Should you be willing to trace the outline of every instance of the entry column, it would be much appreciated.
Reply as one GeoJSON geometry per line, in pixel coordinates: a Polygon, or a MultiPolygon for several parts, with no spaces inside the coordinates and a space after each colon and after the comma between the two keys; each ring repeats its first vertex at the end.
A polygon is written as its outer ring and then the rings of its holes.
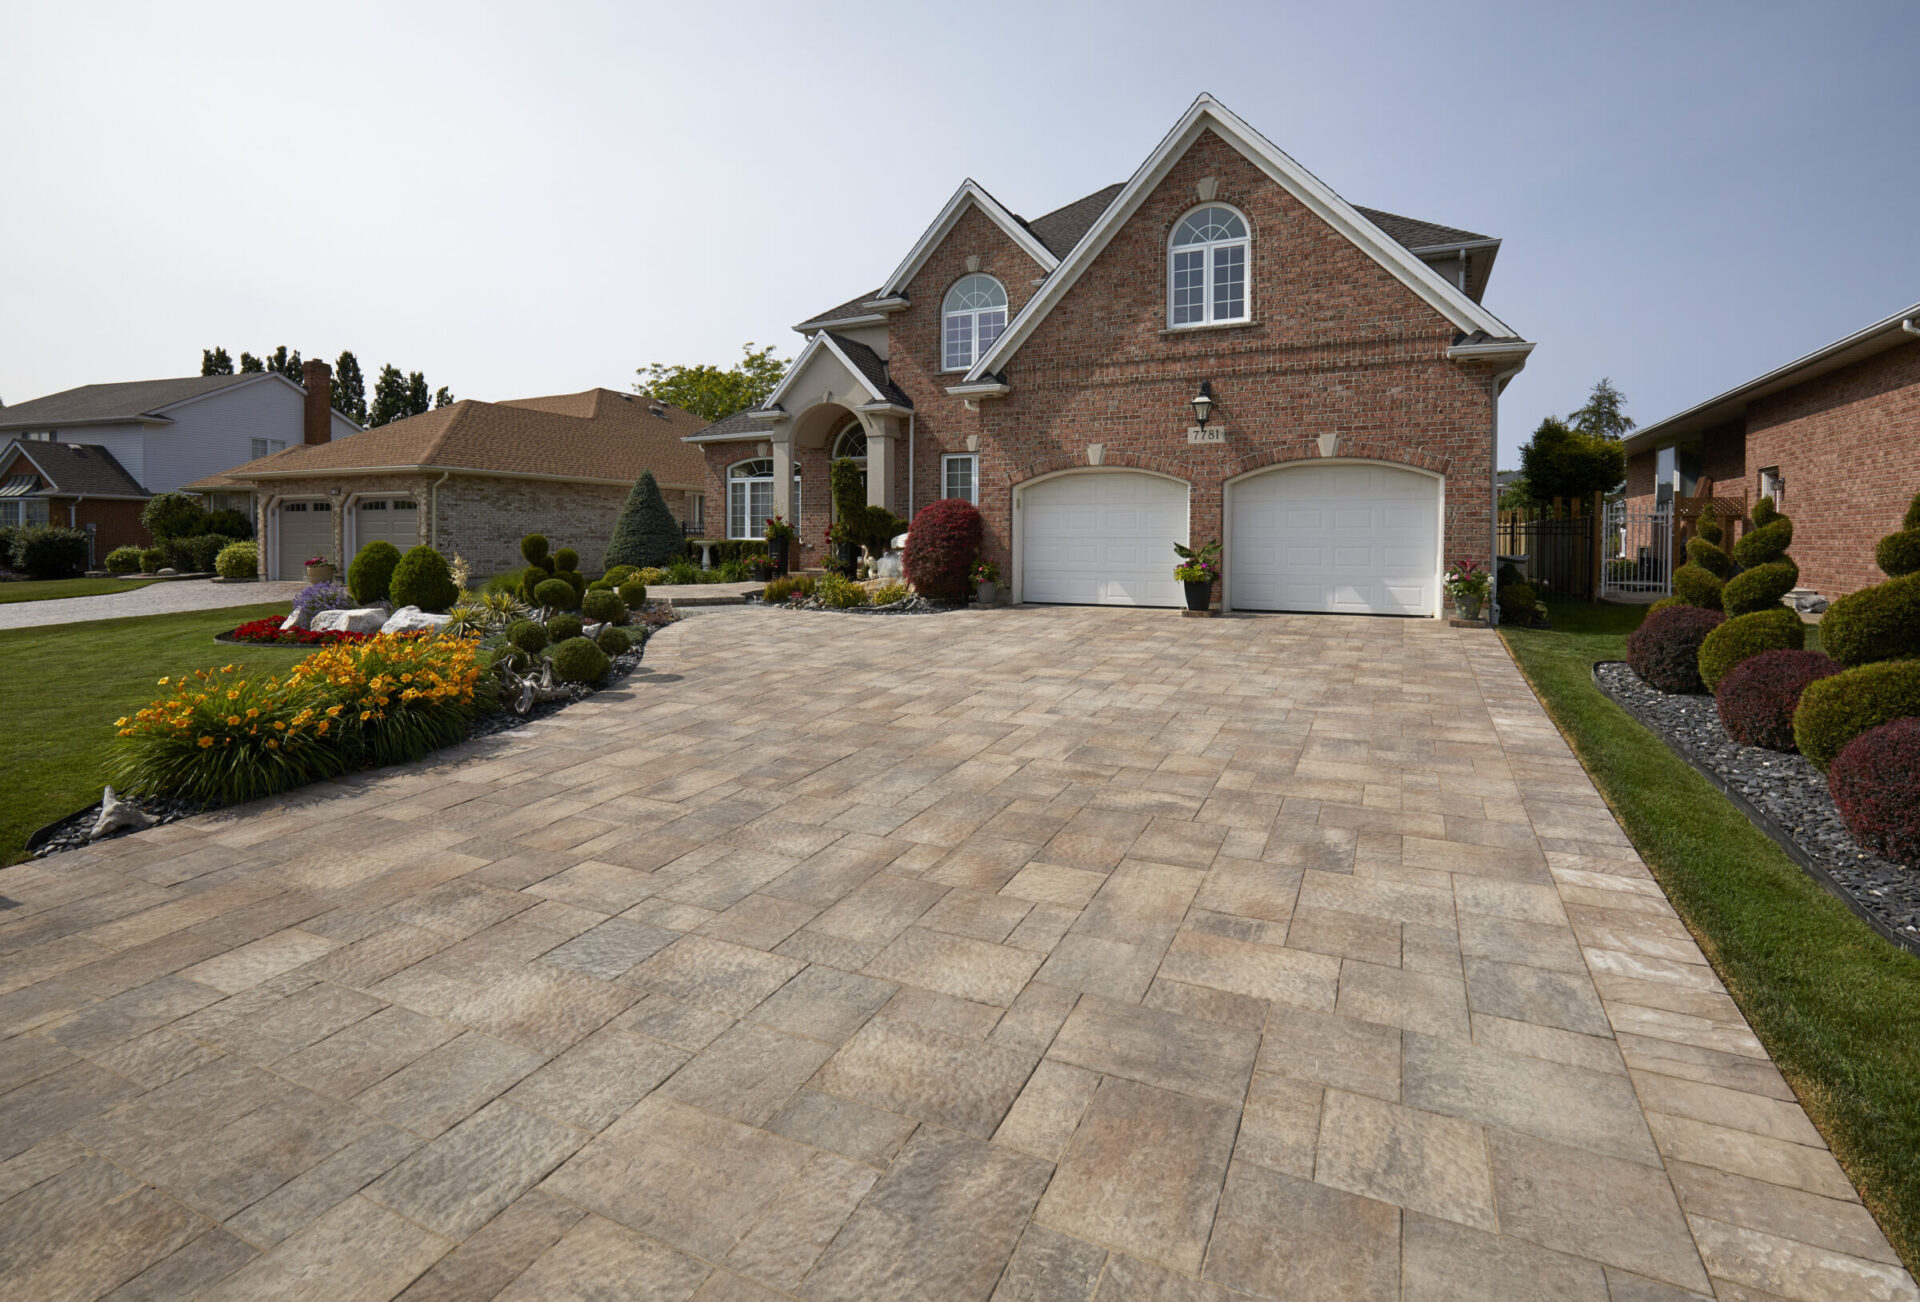
{"type": "Polygon", "coordinates": [[[894,479],[896,475],[898,420],[889,416],[870,421],[866,447],[866,463],[867,505],[894,511],[894,479]]]}

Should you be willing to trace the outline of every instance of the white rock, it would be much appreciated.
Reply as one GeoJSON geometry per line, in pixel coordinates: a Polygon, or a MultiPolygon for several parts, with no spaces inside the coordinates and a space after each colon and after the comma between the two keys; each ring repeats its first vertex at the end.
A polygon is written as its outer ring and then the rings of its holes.
{"type": "Polygon", "coordinates": [[[582,636],[590,640],[597,639],[600,631],[609,626],[605,623],[583,624],[582,636]]]}
{"type": "Polygon", "coordinates": [[[313,612],[305,608],[296,608],[286,619],[281,626],[281,631],[293,631],[307,628],[313,616],[313,612]]]}
{"type": "Polygon", "coordinates": [[[416,606],[409,605],[397,609],[378,629],[384,634],[423,632],[436,635],[450,621],[450,615],[426,613],[416,606]]]}
{"type": "Polygon", "coordinates": [[[388,612],[381,608],[361,608],[349,610],[331,610],[318,612],[313,618],[311,627],[314,632],[341,631],[372,634],[380,631],[388,616],[388,612]]]}
{"type": "Polygon", "coordinates": [[[903,577],[902,555],[898,550],[890,550],[873,563],[874,577],[887,579],[903,577]]]}
{"type": "Polygon", "coordinates": [[[137,808],[119,799],[111,786],[105,786],[101,812],[89,834],[89,840],[96,840],[122,829],[141,829],[152,825],[152,818],[137,808]]]}

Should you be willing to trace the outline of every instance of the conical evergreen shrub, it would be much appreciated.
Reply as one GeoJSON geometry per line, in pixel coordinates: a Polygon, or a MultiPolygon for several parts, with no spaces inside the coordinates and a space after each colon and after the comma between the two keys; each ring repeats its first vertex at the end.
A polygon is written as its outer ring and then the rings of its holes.
{"type": "Polygon", "coordinates": [[[681,529],[667,505],[652,472],[648,470],[642,472],[630,493],[615,526],[604,557],[605,566],[657,567],[666,565],[682,554],[684,543],[681,529]]]}
{"type": "Polygon", "coordinates": [[[1722,589],[1732,570],[1732,561],[1719,545],[1725,534],[1714,512],[1710,506],[1697,522],[1695,534],[1687,543],[1688,562],[1674,570],[1672,577],[1673,594],[1684,604],[1711,610],[1723,610],[1722,589]]]}

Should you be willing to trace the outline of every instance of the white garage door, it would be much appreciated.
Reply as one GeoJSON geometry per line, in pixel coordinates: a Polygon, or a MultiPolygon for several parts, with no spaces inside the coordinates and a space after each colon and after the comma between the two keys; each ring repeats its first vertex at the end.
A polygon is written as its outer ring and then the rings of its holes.
{"type": "Polygon", "coordinates": [[[387,540],[404,553],[419,543],[419,512],[417,501],[409,497],[386,499],[363,499],[356,504],[356,528],[353,548],[355,552],[375,540],[387,540]]]}
{"type": "Polygon", "coordinates": [[[280,503],[277,509],[279,532],[279,577],[290,580],[300,578],[306,561],[316,557],[325,557],[337,564],[339,559],[334,554],[332,505],[324,501],[292,501],[280,503]]]}
{"type": "Polygon", "coordinates": [[[1310,464],[1273,470],[1229,486],[1230,535],[1225,564],[1233,609],[1431,616],[1437,611],[1439,481],[1429,476],[1387,466],[1310,464]]]}
{"type": "Polygon", "coordinates": [[[1172,576],[1177,560],[1172,545],[1188,541],[1188,488],[1184,483],[1137,472],[1091,471],[1064,475],[1032,485],[1020,494],[1022,600],[1035,603],[1164,606],[1184,605],[1182,589],[1172,576]]]}

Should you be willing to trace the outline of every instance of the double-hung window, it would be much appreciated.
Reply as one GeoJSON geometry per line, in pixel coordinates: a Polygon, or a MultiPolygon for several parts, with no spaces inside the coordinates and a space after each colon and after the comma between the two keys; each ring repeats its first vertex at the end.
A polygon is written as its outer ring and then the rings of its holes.
{"type": "Polygon", "coordinates": [[[1173,328],[1250,320],[1247,276],[1249,241],[1247,224],[1239,214],[1223,205],[1207,205],[1187,215],[1176,225],[1169,245],[1169,322],[1173,328]]]}
{"type": "Polygon", "coordinates": [[[942,460],[942,497],[947,498],[959,498],[978,506],[978,457],[974,454],[945,455],[942,460]]]}
{"type": "Polygon", "coordinates": [[[257,460],[286,449],[287,444],[285,439],[252,438],[250,442],[251,448],[251,459],[257,460]]]}
{"type": "MultiPolygon", "coordinates": [[[[774,462],[770,457],[740,462],[729,468],[727,489],[728,495],[727,538],[732,539],[757,539],[763,537],[765,521],[774,513],[774,462]]],[[[797,519],[801,509],[801,485],[799,467],[795,465],[791,497],[792,519],[797,519]]]]}
{"type": "Polygon", "coordinates": [[[990,348],[1006,328],[1008,303],[1004,287],[992,276],[976,273],[962,277],[947,293],[943,306],[943,370],[964,371],[990,348]]]}

